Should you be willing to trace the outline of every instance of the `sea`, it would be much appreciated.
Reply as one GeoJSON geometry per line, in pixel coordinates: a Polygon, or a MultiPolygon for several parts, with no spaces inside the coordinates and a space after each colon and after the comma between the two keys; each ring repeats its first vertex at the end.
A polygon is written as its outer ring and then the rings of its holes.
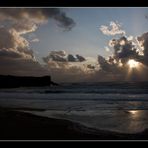
{"type": "Polygon", "coordinates": [[[44,87],[25,87],[6,89],[0,89],[0,106],[5,107],[18,108],[18,110],[22,108],[28,108],[28,110],[24,110],[24,112],[28,112],[36,115],[68,120],[79,123],[86,126],[91,128],[118,132],[123,133],[137,133],[142,131],[148,128],[148,82],[100,82],[96,83],[62,83],[58,86],[44,87]],[[36,109],[44,109],[42,110],[29,110],[29,108],[36,109]]]}

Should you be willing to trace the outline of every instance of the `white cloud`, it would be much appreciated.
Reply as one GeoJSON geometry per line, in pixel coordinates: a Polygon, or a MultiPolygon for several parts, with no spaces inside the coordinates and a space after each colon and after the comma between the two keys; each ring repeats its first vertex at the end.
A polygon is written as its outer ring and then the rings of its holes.
{"type": "Polygon", "coordinates": [[[105,51],[110,52],[110,48],[107,46],[103,47],[105,48],[105,51]]]}
{"type": "Polygon", "coordinates": [[[129,41],[131,41],[135,38],[134,37],[130,35],[131,36],[127,37],[128,42],[129,41]]]}
{"type": "Polygon", "coordinates": [[[33,39],[32,38],[31,42],[37,42],[41,41],[37,38],[33,39]]]}
{"type": "Polygon", "coordinates": [[[100,28],[100,31],[104,34],[110,36],[108,35],[112,35],[113,36],[118,34],[125,35],[125,31],[121,29],[120,30],[121,26],[118,22],[115,22],[111,21],[109,26],[102,25],[100,28]]]}

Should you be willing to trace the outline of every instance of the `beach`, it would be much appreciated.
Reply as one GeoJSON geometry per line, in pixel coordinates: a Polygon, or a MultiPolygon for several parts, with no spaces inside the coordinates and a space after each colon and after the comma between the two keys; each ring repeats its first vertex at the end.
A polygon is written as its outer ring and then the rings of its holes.
{"type": "Polygon", "coordinates": [[[148,140],[148,125],[148,107],[147,103],[148,99],[148,88],[147,83],[98,83],[86,84],[83,83],[79,84],[63,84],[57,87],[24,87],[8,89],[1,89],[0,94],[0,140],[148,140]]]}
{"type": "Polygon", "coordinates": [[[82,125],[68,120],[58,119],[52,118],[42,117],[28,113],[23,112],[16,109],[6,108],[0,108],[0,140],[144,140],[148,139],[148,130],[135,134],[129,134],[100,130],[98,130],[86,127],[82,125]]]}
{"type": "Polygon", "coordinates": [[[9,140],[86,140],[148,140],[148,30],[148,9],[146,8],[105,8],[96,7],[96,8],[68,8],[62,7],[39,7],[17,7],[12,7],[0,8],[0,141],[9,140]]]}

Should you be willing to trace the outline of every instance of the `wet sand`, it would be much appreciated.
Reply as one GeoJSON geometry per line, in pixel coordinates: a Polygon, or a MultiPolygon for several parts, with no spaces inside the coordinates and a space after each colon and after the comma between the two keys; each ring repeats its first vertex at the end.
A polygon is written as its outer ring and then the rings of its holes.
{"type": "MultiPolygon", "coordinates": [[[[92,129],[93,128],[88,128],[80,124],[76,123],[66,120],[60,119],[56,119],[44,117],[42,117],[28,113],[23,112],[19,111],[24,109],[18,109],[2,108],[1,106],[0,111],[0,140],[147,140],[148,138],[148,130],[146,130],[140,133],[134,134],[126,134],[108,131],[92,129]]],[[[36,110],[34,109],[27,109],[27,108],[23,110],[36,110]]]]}

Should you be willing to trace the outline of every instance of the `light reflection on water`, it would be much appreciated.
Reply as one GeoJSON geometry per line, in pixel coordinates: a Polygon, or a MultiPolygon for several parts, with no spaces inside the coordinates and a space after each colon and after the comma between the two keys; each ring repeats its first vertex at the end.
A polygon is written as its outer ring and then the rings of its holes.
{"type": "Polygon", "coordinates": [[[107,110],[89,111],[71,111],[71,112],[47,110],[48,111],[42,112],[34,112],[35,114],[48,117],[53,117],[71,120],[74,121],[79,122],[87,126],[98,129],[102,129],[124,133],[135,133],[140,132],[147,128],[148,123],[147,114],[148,116],[148,111],[144,110],[107,110]]]}
{"type": "Polygon", "coordinates": [[[127,131],[132,132],[136,132],[134,133],[138,132],[141,132],[142,131],[146,128],[147,128],[146,122],[148,122],[144,119],[146,115],[146,112],[142,110],[129,110],[128,113],[129,111],[129,116],[131,116],[127,119],[129,119],[129,121],[127,125],[127,131]]]}
{"type": "Polygon", "coordinates": [[[140,111],[138,110],[132,110],[128,111],[131,115],[132,118],[138,118],[140,115],[140,111]]]}
{"type": "MultiPolygon", "coordinates": [[[[128,133],[132,133],[139,132],[143,130],[148,127],[148,105],[146,101],[142,101],[143,95],[140,97],[136,95],[125,95],[123,98],[123,95],[107,95],[108,99],[105,98],[106,95],[102,95],[104,96],[103,100],[101,95],[96,96],[98,100],[92,100],[94,99],[93,94],[89,95],[90,98],[90,95],[93,99],[88,99],[86,93],[81,100],[77,99],[78,98],[72,99],[68,99],[64,100],[59,97],[65,97],[65,94],[63,94],[57,95],[58,99],[56,99],[55,94],[54,95],[55,99],[51,100],[46,98],[52,98],[53,94],[45,94],[46,99],[43,97],[39,95],[41,94],[36,95],[28,94],[25,97],[21,94],[18,95],[14,95],[15,98],[18,97],[17,99],[11,98],[6,99],[2,97],[0,97],[0,104],[2,105],[21,108],[22,107],[28,107],[46,109],[46,111],[44,112],[38,112],[32,111],[32,113],[37,114],[43,116],[51,117],[60,118],[66,119],[74,121],[79,122],[87,126],[99,129],[103,129],[116,131],[128,133]],[[26,99],[21,99],[19,98],[21,96],[26,99]],[[136,98],[136,101],[131,99],[136,98]],[[26,97],[28,96],[29,98],[26,97]],[[125,96],[125,101],[124,99],[125,96]]],[[[70,94],[69,98],[74,96],[70,94]]],[[[148,95],[144,97],[148,98],[148,95]]],[[[79,94],[76,95],[79,96],[79,94]]]]}
{"type": "MultiPolygon", "coordinates": [[[[143,131],[144,129],[148,128],[148,110],[140,109],[138,107],[143,106],[144,102],[126,102],[126,104],[120,105],[120,104],[116,102],[115,107],[114,104],[109,104],[109,108],[108,106],[108,102],[105,107],[102,107],[102,103],[98,102],[91,104],[91,102],[88,103],[90,104],[85,104],[85,102],[71,103],[67,102],[67,105],[62,102],[61,104],[57,104],[60,106],[53,108],[55,109],[50,108],[43,112],[37,111],[31,112],[38,115],[49,117],[52,117],[66,119],[73,121],[78,122],[87,126],[98,129],[103,129],[112,131],[116,131],[124,133],[135,133],[143,131]],[[65,108],[59,108],[64,105],[65,108]]],[[[50,105],[54,105],[51,103],[50,101],[50,105]]]]}

